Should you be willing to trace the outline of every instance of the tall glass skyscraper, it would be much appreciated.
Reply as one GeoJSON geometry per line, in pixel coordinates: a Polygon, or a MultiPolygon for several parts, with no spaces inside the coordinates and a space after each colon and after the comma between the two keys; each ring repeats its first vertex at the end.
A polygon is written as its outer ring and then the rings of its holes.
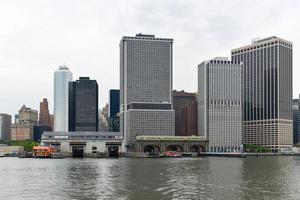
{"type": "Polygon", "coordinates": [[[286,40],[274,36],[267,38],[253,41],[251,45],[235,49],[231,51],[233,61],[243,62],[244,66],[243,79],[243,96],[244,100],[243,111],[243,144],[251,144],[260,145],[271,148],[275,151],[279,151],[283,148],[291,147],[293,143],[293,124],[292,101],[292,75],[293,47],[292,43],[286,40]]]}
{"type": "Polygon", "coordinates": [[[114,132],[119,132],[119,117],[117,114],[119,113],[120,109],[120,90],[115,89],[111,89],[109,92],[109,113],[108,111],[109,117],[109,131],[114,132]]]}
{"type": "Polygon", "coordinates": [[[127,151],[134,150],[135,148],[136,136],[141,135],[175,135],[175,113],[172,106],[172,51],[173,39],[157,38],[153,35],[138,34],[134,37],[123,37],[120,43],[120,118],[120,129],[124,136],[124,143],[127,151]]]}
{"type": "Polygon", "coordinates": [[[67,66],[60,66],[58,70],[54,72],[54,131],[68,131],[68,85],[71,80],[72,82],[72,73],[67,66]]]}
{"type": "Polygon", "coordinates": [[[77,80],[69,83],[69,131],[89,131],[93,132],[98,131],[98,85],[96,80],[92,80],[88,77],[81,77],[77,80]]]}

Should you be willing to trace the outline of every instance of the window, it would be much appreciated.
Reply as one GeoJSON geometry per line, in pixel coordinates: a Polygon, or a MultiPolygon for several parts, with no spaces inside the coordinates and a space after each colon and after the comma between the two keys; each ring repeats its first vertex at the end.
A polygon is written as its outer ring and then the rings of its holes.
{"type": "Polygon", "coordinates": [[[96,153],[97,152],[97,148],[98,147],[94,146],[92,148],[92,153],[96,153]]]}

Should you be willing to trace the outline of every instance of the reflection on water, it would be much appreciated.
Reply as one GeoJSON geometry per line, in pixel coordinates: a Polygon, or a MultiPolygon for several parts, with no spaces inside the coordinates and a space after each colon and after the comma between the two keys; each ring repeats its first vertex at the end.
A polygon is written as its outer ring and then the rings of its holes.
{"type": "Polygon", "coordinates": [[[150,199],[270,199],[274,200],[285,199],[300,199],[300,157],[254,157],[242,159],[234,158],[202,157],[204,158],[160,159],[129,159],[124,158],[116,159],[73,159],[69,158],[57,160],[47,159],[34,159],[0,158],[0,199],[131,199],[143,200],[150,199]]]}

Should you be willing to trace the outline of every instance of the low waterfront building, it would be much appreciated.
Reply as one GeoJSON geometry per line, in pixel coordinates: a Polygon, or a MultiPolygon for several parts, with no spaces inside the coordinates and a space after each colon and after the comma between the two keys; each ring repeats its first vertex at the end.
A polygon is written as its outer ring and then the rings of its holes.
{"type": "Polygon", "coordinates": [[[56,149],[65,156],[82,157],[110,157],[119,156],[121,152],[122,140],[123,138],[120,132],[44,132],[41,141],[42,145],[46,146],[50,146],[56,149]]]}
{"type": "Polygon", "coordinates": [[[206,152],[208,143],[206,137],[202,136],[147,136],[143,135],[145,136],[138,136],[136,137],[137,145],[137,152],[142,152],[159,153],[163,153],[167,151],[172,151],[183,152],[188,153],[193,152],[197,153],[206,152]]]}

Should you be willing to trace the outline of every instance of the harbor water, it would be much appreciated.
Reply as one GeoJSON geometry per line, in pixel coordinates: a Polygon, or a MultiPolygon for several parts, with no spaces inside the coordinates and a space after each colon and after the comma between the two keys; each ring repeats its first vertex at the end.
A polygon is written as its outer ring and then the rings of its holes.
{"type": "Polygon", "coordinates": [[[80,159],[67,158],[63,159],[38,159],[30,158],[26,159],[12,158],[0,158],[0,199],[7,200],[32,199],[36,200],[59,199],[126,199],[130,200],[165,199],[269,199],[275,200],[300,199],[300,156],[270,156],[265,157],[230,158],[222,157],[180,158],[159,158],[155,159],[139,158],[97,159],[88,158],[80,159]]]}

